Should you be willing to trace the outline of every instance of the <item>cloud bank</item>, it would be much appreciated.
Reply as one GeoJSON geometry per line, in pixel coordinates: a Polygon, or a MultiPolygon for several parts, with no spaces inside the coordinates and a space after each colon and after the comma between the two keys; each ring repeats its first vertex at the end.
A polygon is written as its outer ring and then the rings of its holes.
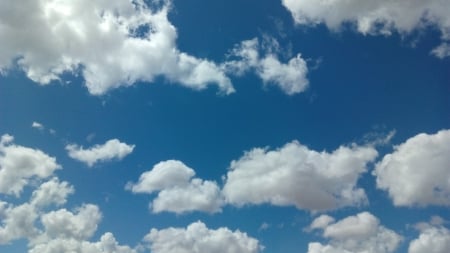
{"type": "Polygon", "coordinates": [[[125,86],[130,86],[140,81],[151,82],[159,75],[175,83],[198,90],[206,88],[209,84],[215,84],[221,92],[228,94],[234,91],[231,81],[216,64],[205,59],[200,59],[178,50],[176,44],[177,34],[176,29],[170,22],[167,16],[170,9],[170,1],[165,1],[162,7],[152,10],[143,0],[131,1],[127,0],[109,1],[90,1],[86,0],[76,1],[27,0],[22,2],[10,1],[0,3],[0,73],[4,73],[16,66],[25,72],[28,78],[40,84],[47,84],[55,80],[60,80],[63,73],[70,73],[82,76],[90,93],[94,95],[101,95],[112,89],[125,86]]]}
{"type": "Polygon", "coordinates": [[[441,32],[441,44],[432,50],[432,54],[440,58],[442,58],[450,56],[450,26],[449,5],[448,1],[435,0],[425,1],[382,0],[378,1],[338,0],[333,1],[323,0],[282,0],[282,4],[290,11],[296,23],[303,25],[312,25],[323,23],[332,30],[339,30],[346,23],[354,23],[357,31],[363,34],[377,35],[381,34],[387,36],[395,32],[402,34],[409,34],[416,30],[419,30],[429,26],[434,26],[441,32]]]}

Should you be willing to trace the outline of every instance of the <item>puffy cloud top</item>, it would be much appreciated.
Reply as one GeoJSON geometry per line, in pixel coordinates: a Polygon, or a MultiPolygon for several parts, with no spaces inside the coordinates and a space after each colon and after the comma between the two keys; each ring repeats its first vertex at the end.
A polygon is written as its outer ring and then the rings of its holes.
{"type": "Polygon", "coordinates": [[[80,72],[90,93],[96,95],[101,95],[114,88],[133,85],[137,81],[151,81],[157,76],[163,75],[169,80],[194,89],[203,89],[210,84],[216,84],[223,93],[230,93],[234,91],[230,80],[216,64],[204,59],[200,59],[178,50],[176,46],[177,33],[175,28],[169,21],[167,16],[170,8],[170,1],[164,1],[164,5],[157,10],[151,10],[143,0],[95,1],[84,0],[78,1],[29,0],[20,2],[12,1],[0,3],[0,45],[0,73],[4,73],[15,65],[22,69],[31,80],[45,85],[54,80],[59,80],[61,75],[67,71],[76,74],[80,72]]]}
{"type": "Polygon", "coordinates": [[[0,193],[20,195],[25,185],[27,185],[29,181],[34,178],[39,179],[44,179],[52,175],[54,171],[61,168],[54,157],[51,157],[40,150],[16,145],[12,143],[14,139],[11,135],[2,135],[0,143],[0,193]]]}
{"type": "Polygon", "coordinates": [[[296,141],[293,141],[276,150],[257,148],[245,153],[243,157],[231,163],[230,170],[227,174],[223,192],[227,202],[236,205],[271,203],[280,206],[295,205],[298,209],[313,210],[329,210],[344,206],[358,205],[366,202],[366,196],[364,190],[356,186],[359,176],[367,170],[366,165],[377,157],[377,151],[372,147],[354,145],[350,147],[342,146],[332,152],[319,152],[312,150],[296,141]]]}
{"type": "Polygon", "coordinates": [[[169,228],[160,230],[152,229],[149,234],[145,236],[145,240],[150,243],[151,252],[156,253],[182,253],[186,252],[195,253],[209,253],[213,252],[218,253],[256,253],[261,251],[262,247],[257,240],[239,231],[232,231],[227,228],[211,229],[207,228],[205,224],[199,221],[191,224],[185,229],[183,228],[169,228]]]}
{"type": "Polygon", "coordinates": [[[304,0],[300,1],[294,0],[282,0],[283,5],[291,12],[296,23],[301,24],[313,24],[324,23],[330,28],[337,31],[343,23],[350,22],[355,22],[358,32],[365,34],[377,34],[390,35],[393,31],[397,31],[401,33],[410,33],[416,29],[420,29],[431,24],[435,25],[441,32],[442,44],[437,47],[433,50],[433,54],[441,58],[450,56],[450,17],[448,14],[450,10],[450,5],[448,1],[436,0],[423,1],[417,0],[413,1],[395,0],[370,1],[348,0],[304,0]]]}
{"type": "Polygon", "coordinates": [[[395,205],[400,206],[408,206],[417,205],[421,206],[432,205],[440,205],[449,206],[450,204],[450,144],[450,130],[443,130],[433,134],[419,134],[409,139],[405,142],[395,147],[395,150],[390,154],[385,155],[383,159],[377,164],[374,173],[377,178],[377,186],[382,189],[387,190],[395,205]]]}
{"type": "Polygon", "coordinates": [[[172,160],[157,163],[152,169],[141,174],[139,180],[136,184],[128,183],[126,188],[135,193],[151,193],[159,190],[158,196],[152,202],[151,207],[154,213],[165,211],[180,213],[194,211],[203,211],[211,213],[220,212],[223,204],[223,199],[221,195],[220,189],[216,182],[203,180],[198,178],[193,178],[195,174],[194,170],[190,168],[180,161],[172,160]]]}
{"type": "Polygon", "coordinates": [[[350,216],[336,222],[332,222],[327,216],[321,216],[314,220],[310,227],[316,227],[322,229],[323,233],[323,237],[328,238],[329,242],[325,245],[317,242],[310,243],[308,247],[308,253],[390,253],[395,251],[402,239],[401,236],[379,224],[379,220],[374,216],[367,212],[363,212],[354,216],[350,216]],[[317,224],[322,222],[321,226],[313,226],[317,224]],[[327,220],[327,222],[323,224],[322,220],[327,220]]]}

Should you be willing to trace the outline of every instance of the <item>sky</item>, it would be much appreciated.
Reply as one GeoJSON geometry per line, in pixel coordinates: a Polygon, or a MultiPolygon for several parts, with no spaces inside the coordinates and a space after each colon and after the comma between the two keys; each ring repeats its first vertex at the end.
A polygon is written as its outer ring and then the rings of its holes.
{"type": "Polygon", "coordinates": [[[376,1],[344,0],[215,0],[132,0],[36,0],[0,1],[0,252],[11,253],[280,253],[450,253],[450,0],[384,0],[376,1]]]}

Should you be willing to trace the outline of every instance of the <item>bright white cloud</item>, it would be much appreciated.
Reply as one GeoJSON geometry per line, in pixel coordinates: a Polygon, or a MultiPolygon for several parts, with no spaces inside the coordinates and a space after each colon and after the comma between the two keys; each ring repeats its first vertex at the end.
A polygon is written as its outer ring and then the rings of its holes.
{"type": "Polygon", "coordinates": [[[214,63],[205,59],[200,59],[178,50],[176,45],[177,33],[176,29],[167,18],[170,7],[170,1],[165,1],[162,7],[157,10],[150,9],[143,0],[94,1],[84,0],[79,1],[63,0],[57,1],[51,0],[21,1],[1,1],[0,6],[0,73],[5,73],[16,65],[23,70],[30,79],[41,84],[47,84],[54,80],[59,80],[64,72],[81,74],[90,93],[96,95],[101,95],[112,89],[124,86],[129,86],[139,81],[151,82],[156,76],[164,76],[169,80],[197,90],[206,88],[210,84],[216,84],[223,93],[232,93],[234,89],[229,79],[221,69],[214,63]]]}
{"type": "Polygon", "coordinates": [[[150,247],[151,253],[209,253],[213,252],[218,253],[256,253],[261,251],[262,247],[257,240],[239,231],[232,231],[227,228],[210,229],[203,223],[201,221],[190,224],[186,229],[182,228],[169,228],[160,230],[152,229],[149,234],[145,236],[144,240],[150,243],[150,247]]]}
{"type": "Polygon", "coordinates": [[[332,217],[328,215],[321,215],[312,222],[308,229],[309,230],[319,229],[323,229],[327,227],[330,224],[335,222],[335,219],[332,217]]]}
{"type": "Polygon", "coordinates": [[[334,223],[329,219],[327,217],[327,224],[320,221],[324,219],[322,216],[313,221],[310,227],[314,227],[314,224],[322,223],[323,226],[318,226],[323,232],[322,236],[329,240],[328,244],[324,244],[317,242],[309,243],[308,248],[308,253],[389,253],[395,251],[402,239],[402,237],[393,231],[386,228],[379,224],[379,220],[374,216],[367,212],[363,212],[354,216],[350,216],[334,223]]]}
{"type": "Polygon", "coordinates": [[[112,233],[107,232],[101,237],[99,242],[82,241],[71,238],[66,239],[62,238],[54,239],[48,242],[39,244],[32,247],[28,252],[31,253],[56,253],[65,252],[88,253],[136,253],[137,251],[133,249],[128,246],[119,245],[112,233]]]}
{"type": "Polygon", "coordinates": [[[450,231],[446,228],[442,226],[433,226],[431,223],[428,228],[422,230],[419,237],[410,242],[408,253],[445,253],[450,252],[450,231]]]}
{"type": "Polygon", "coordinates": [[[36,122],[32,122],[32,128],[35,128],[39,130],[43,130],[44,128],[43,124],[36,122]]]}
{"type": "Polygon", "coordinates": [[[421,206],[432,205],[450,205],[450,172],[449,168],[450,160],[450,130],[443,130],[433,134],[419,134],[409,139],[405,142],[395,147],[394,151],[390,154],[385,155],[383,159],[377,164],[374,172],[377,182],[377,187],[388,191],[389,195],[396,206],[408,206],[417,205],[421,206]]]}
{"type": "Polygon", "coordinates": [[[131,189],[135,193],[151,193],[162,190],[168,188],[178,186],[184,186],[188,185],[190,179],[195,175],[195,171],[184,164],[180,161],[174,160],[169,160],[160,162],[153,167],[150,171],[147,171],[141,174],[139,181],[135,184],[128,184],[127,188],[131,189]]]}
{"type": "Polygon", "coordinates": [[[79,240],[90,238],[96,230],[102,216],[97,205],[88,204],[79,207],[75,214],[65,209],[55,210],[41,216],[41,221],[45,229],[46,236],[50,238],[73,238],[79,240]]]}
{"type": "Polygon", "coordinates": [[[66,148],[70,157],[86,164],[90,167],[99,162],[110,161],[116,159],[121,160],[132,152],[135,146],[136,145],[130,145],[121,142],[117,139],[111,139],[101,145],[94,145],[93,147],[86,149],[80,146],[73,144],[67,145],[66,148]]]}
{"type": "Polygon", "coordinates": [[[13,137],[9,135],[2,135],[0,143],[0,193],[19,195],[31,179],[44,179],[52,175],[54,171],[61,168],[56,162],[55,158],[49,156],[40,150],[21,146],[13,144],[13,137]]]}
{"type": "Polygon", "coordinates": [[[67,200],[67,196],[74,193],[74,188],[67,182],[60,182],[58,178],[54,177],[49,181],[42,184],[32,193],[31,204],[40,207],[44,207],[53,204],[57,205],[61,205],[65,204],[67,200]]]}
{"type": "Polygon", "coordinates": [[[427,26],[434,25],[440,30],[441,34],[442,44],[433,50],[432,53],[441,58],[446,57],[450,55],[450,17],[450,5],[448,1],[436,0],[422,1],[418,0],[414,1],[394,0],[369,1],[349,0],[304,0],[300,1],[296,0],[282,0],[283,5],[291,12],[297,24],[313,24],[323,23],[333,30],[339,30],[344,23],[351,22],[355,24],[358,31],[363,34],[378,34],[389,35],[393,32],[396,31],[402,34],[408,34],[417,29],[422,29],[427,26]]]}
{"type": "Polygon", "coordinates": [[[151,205],[152,211],[156,213],[165,211],[179,213],[194,211],[202,211],[211,213],[220,212],[223,204],[220,189],[215,181],[205,181],[198,178],[193,178],[195,174],[194,170],[190,168],[180,161],[172,160],[168,160],[157,164],[149,171],[142,173],[139,180],[136,184],[128,183],[126,188],[135,193],[152,193],[159,190],[157,197],[152,201],[151,205]]]}
{"type": "Polygon", "coordinates": [[[256,38],[248,40],[242,42],[231,51],[231,56],[239,58],[236,60],[232,60],[224,63],[223,65],[226,70],[234,74],[240,75],[252,69],[263,81],[266,85],[269,84],[277,85],[284,93],[291,95],[302,92],[307,88],[309,82],[306,76],[308,71],[306,61],[302,59],[300,54],[290,60],[286,63],[281,63],[275,52],[278,51],[278,43],[273,39],[266,39],[263,47],[258,39],[256,38]],[[260,56],[261,47],[265,49],[266,53],[264,56],[260,56]]]}
{"type": "Polygon", "coordinates": [[[13,206],[5,202],[0,201],[0,245],[9,243],[14,240],[22,238],[25,238],[37,235],[38,231],[35,227],[34,223],[38,217],[36,210],[33,206],[27,203],[17,206],[13,206]]]}
{"type": "Polygon", "coordinates": [[[293,141],[276,150],[269,150],[261,148],[256,148],[247,152],[240,159],[233,161],[227,174],[223,192],[227,202],[239,206],[250,204],[270,203],[274,205],[283,206],[293,205],[299,209],[312,210],[328,210],[346,206],[360,205],[367,201],[364,190],[357,187],[357,181],[361,174],[367,171],[366,165],[377,157],[377,152],[373,147],[353,145],[349,147],[342,146],[330,153],[325,151],[319,152],[312,150],[296,141],[293,141]]]}

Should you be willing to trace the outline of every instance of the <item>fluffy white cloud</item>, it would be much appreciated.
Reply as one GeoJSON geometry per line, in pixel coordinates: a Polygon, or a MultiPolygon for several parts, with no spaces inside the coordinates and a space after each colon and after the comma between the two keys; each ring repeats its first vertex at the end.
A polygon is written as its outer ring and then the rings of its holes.
{"type": "Polygon", "coordinates": [[[52,211],[41,216],[41,221],[45,229],[46,236],[50,238],[73,238],[79,240],[90,238],[96,230],[102,216],[97,205],[88,204],[79,207],[75,214],[65,209],[61,209],[56,211],[52,211]]]}
{"type": "Polygon", "coordinates": [[[162,190],[168,188],[178,186],[184,186],[188,185],[190,179],[195,175],[195,171],[184,164],[180,161],[174,160],[168,160],[166,161],[160,162],[153,167],[150,171],[147,171],[141,174],[139,181],[135,184],[129,184],[127,187],[135,193],[151,193],[162,190]]]}
{"type": "Polygon", "coordinates": [[[243,157],[231,163],[230,170],[227,174],[223,192],[227,202],[236,205],[269,203],[280,206],[295,205],[298,209],[315,210],[328,210],[345,206],[358,205],[367,202],[364,190],[357,187],[357,181],[360,175],[367,171],[366,165],[377,157],[377,152],[373,147],[353,145],[349,147],[342,146],[330,153],[325,151],[319,152],[312,150],[296,141],[293,141],[276,150],[271,151],[261,148],[256,148],[245,153],[243,157]]]}
{"type": "Polygon", "coordinates": [[[73,144],[67,145],[66,148],[70,157],[86,164],[90,167],[99,162],[109,161],[115,159],[121,160],[132,152],[135,146],[136,145],[130,145],[121,142],[117,139],[111,139],[101,145],[94,145],[93,147],[86,149],[80,146],[73,144]]]}
{"type": "Polygon", "coordinates": [[[137,251],[133,249],[128,246],[123,246],[119,245],[112,233],[106,233],[101,237],[99,242],[82,241],[71,238],[66,239],[62,238],[54,239],[48,242],[39,244],[32,247],[28,252],[31,253],[59,253],[63,252],[86,253],[136,253],[137,251]]]}
{"type": "Polygon", "coordinates": [[[152,211],[156,213],[166,211],[180,213],[194,211],[203,211],[211,213],[220,212],[223,202],[220,190],[216,182],[210,181],[205,181],[197,178],[193,178],[195,174],[194,170],[190,168],[180,161],[172,160],[168,160],[157,164],[149,171],[142,173],[139,180],[136,184],[130,183],[125,187],[135,193],[152,193],[159,190],[157,197],[152,201],[151,205],[152,211]]]}
{"type": "Polygon", "coordinates": [[[394,152],[386,155],[376,166],[374,173],[376,175],[377,187],[382,189],[387,190],[395,205],[400,206],[406,206],[417,205],[421,206],[432,205],[450,205],[450,172],[449,168],[450,160],[450,130],[443,130],[433,134],[419,134],[409,139],[405,142],[395,147],[394,152]]]}
{"type": "Polygon", "coordinates": [[[323,226],[316,227],[323,229],[323,237],[329,239],[329,243],[325,245],[316,241],[308,245],[308,253],[389,253],[395,251],[402,239],[402,237],[393,231],[386,228],[379,224],[379,220],[374,216],[367,212],[363,212],[354,216],[350,216],[334,223],[328,218],[320,217],[313,221],[310,227],[314,227],[314,224],[322,223],[323,226]],[[326,219],[328,224],[322,222],[320,221],[326,219]]]}
{"type": "Polygon", "coordinates": [[[143,239],[150,243],[150,248],[152,253],[208,253],[212,252],[219,253],[256,253],[261,251],[262,247],[257,240],[239,231],[232,231],[227,228],[209,229],[201,221],[190,224],[186,229],[182,228],[169,228],[160,230],[152,229],[149,234],[143,239]]]}
{"type": "Polygon", "coordinates": [[[112,234],[108,232],[101,236],[100,241],[96,242],[86,241],[94,234],[101,219],[101,213],[99,209],[96,205],[89,204],[79,207],[74,213],[65,209],[62,209],[41,215],[41,222],[45,230],[38,236],[31,238],[29,253],[51,253],[68,252],[91,253],[134,253],[137,251],[127,246],[120,246],[112,234]]]}
{"type": "Polygon", "coordinates": [[[440,226],[434,226],[430,225],[429,227],[421,231],[419,237],[410,242],[408,253],[445,253],[450,252],[450,232],[447,228],[440,226]]]}
{"type": "Polygon", "coordinates": [[[13,137],[9,135],[2,135],[0,143],[0,193],[20,195],[25,185],[27,185],[29,181],[34,178],[39,179],[43,179],[52,175],[54,171],[61,168],[56,162],[55,158],[49,156],[40,150],[21,146],[13,144],[13,137]]]}
{"type": "Polygon", "coordinates": [[[5,202],[0,201],[0,244],[6,244],[16,239],[25,238],[37,235],[38,232],[34,225],[34,223],[38,217],[36,210],[33,206],[27,203],[17,206],[13,206],[5,202]]]}
{"type": "Polygon", "coordinates": [[[344,23],[351,22],[356,24],[356,29],[363,34],[378,34],[389,35],[394,31],[404,34],[410,33],[416,29],[421,29],[427,26],[434,25],[441,31],[442,44],[433,50],[432,53],[441,58],[445,57],[450,55],[450,15],[448,15],[450,8],[448,1],[436,0],[423,1],[417,0],[413,1],[395,0],[368,1],[350,0],[304,0],[300,1],[296,0],[282,0],[283,5],[291,12],[296,23],[301,24],[314,24],[323,23],[333,30],[338,30],[344,23]]]}
{"type": "Polygon", "coordinates": [[[49,181],[42,184],[32,193],[31,204],[40,207],[44,207],[53,204],[57,205],[61,205],[65,204],[67,200],[67,196],[74,193],[74,188],[67,182],[60,182],[58,178],[54,177],[49,181]]]}
{"type": "Polygon", "coordinates": [[[1,1],[0,6],[0,73],[6,73],[8,69],[17,66],[23,70],[30,79],[41,84],[47,84],[54,80],[59,80],[63,73],[81,74],[90,93],[96,95],[100,95],[114,88],[133,85],[137,81],[151,81],[157,76],[164,76],[169,80],[194,89],[203,89],[214,82],[224,94],[234,92],[232,84],[223,71],[214,63],[205,59],[200,59],[180,51],[176,47],[177,31],[167,18],[170,7],[170,1],[164,1],[163,6],[153,10],[142,0],[95,1],[85,0],[76,1],[66,0],[27,0],[22,2],[12,1],[1,1]]]}
{"type": "Polygon", "coordinates": [[[250,70],[254,70],[258,76],[262,79],[265,84],[273,84],[279,86],[280,89],[287,94],[292,95],[304,91],[308,86],[309,81],[306,77],[308,70],[307,65],[304,59],[302,59],[300,54],[290,60],[286,63],[281,63],[274,51],[277,51],[278,45],[274,39],[266,39],[263,47],[256,37],[255,38],[251,40],[247,40],[242,42],[232,50],[231,55],[238,58],[237,60],[232,60],[224,63],[224,68],[229,72],[240,75],[250,70]],[[261,47],[267,51],[266,55],[260,56],[261,47]]]}

